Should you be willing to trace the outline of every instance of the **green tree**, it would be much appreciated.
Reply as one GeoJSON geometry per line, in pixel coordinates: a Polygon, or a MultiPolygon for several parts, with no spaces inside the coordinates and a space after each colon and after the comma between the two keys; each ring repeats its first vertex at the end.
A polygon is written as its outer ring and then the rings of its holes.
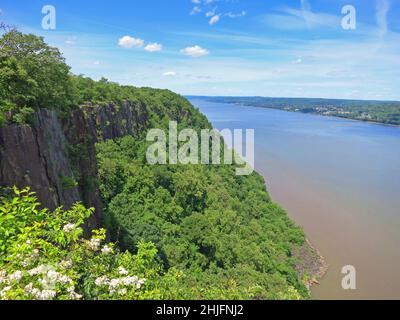
{"type": "Polygon", "coordinates": [[[31,108],[35,110],[42,108],[54,109],[64,111],[76,104],[74,96],[74,90],[69,73],[70,68],[65,63],[64,59],[58,49],[47,45],[42,38],[31,34],[24,34],[14,29],[3,35],[0,39],[0,105],[2,113],[8,112],[10,118],[19,113],[26,108],[31,108]]]}

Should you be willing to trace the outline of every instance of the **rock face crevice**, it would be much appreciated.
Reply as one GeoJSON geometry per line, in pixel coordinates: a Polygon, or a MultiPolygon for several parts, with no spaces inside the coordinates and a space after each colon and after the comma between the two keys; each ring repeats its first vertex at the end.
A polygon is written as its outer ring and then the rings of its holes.
{"type": "Polygon", "coordinates": [[[15,186],[22,188],[29,186],[31,190],[37,193],[38,199],[42,206],[51,209],[61,206],[67,209],[77,202],[83,202],[86,206],[95,208],[95,213],[88,222],[87,228],[91,229],[101,226],[102,203],[97,183],[97,165],[95,143],[128,135],[137,136],[148,127],[148,111],[146,106],[140,103],[134,104],[126,102],[118,106],[112,104],[100,106],[96,105],[86,105],[75,110],[68,116],[60,120],[56,112],[44,109],[39,110],[34,116],[33,126],[13,124],[0,128],[0,186],[15,186]]]}

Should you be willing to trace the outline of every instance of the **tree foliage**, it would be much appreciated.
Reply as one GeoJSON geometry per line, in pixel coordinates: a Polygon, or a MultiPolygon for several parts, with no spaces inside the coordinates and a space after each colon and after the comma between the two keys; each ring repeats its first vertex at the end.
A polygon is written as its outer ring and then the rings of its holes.
{"type": "Polygon", "coordinates": [[[13,115],[29,108],[35,110],[42,108],[64,110],[74,105],[74,89],[72,85],[68,67],[65,63],[64,59],[58,49],[49,46],[44,42],[43,38],[28,34],[24,34],[14,29],[3,35],[0,39],[0,100],[2,113],[7,112],[12,120],[13,115]]]}

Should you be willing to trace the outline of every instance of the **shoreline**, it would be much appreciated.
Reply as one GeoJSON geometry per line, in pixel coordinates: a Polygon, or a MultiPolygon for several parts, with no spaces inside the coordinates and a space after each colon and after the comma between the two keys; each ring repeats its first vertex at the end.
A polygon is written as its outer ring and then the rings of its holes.
{"type": "Polygon", "coordinates": [[[400,128],[400,124],[394,124],[386,123],[370,120],[365,120],[353,118],[338,116],[340,115],[328,115],[316,113],[310,113],[298,111],[294,111],[277,108],[251,105],[239,103],[221,102],[216,102],[211,100],[207,100],[207,101],[215,103],[225,103],[240,106],[259,108],[275,110],[277,110],[285,112],[296,113],[307,114],[324,117],[329,117],[337,119],[353,121],[366,123],[385,126],[400,128]]]}
{"type": "Polygon", "coordinates": [[[311,296],[311,288],[314,286],[319,285],[321,280],[323,279],[327,272],[329,268],[329,266],[325,259],[316,247],[313,246],[306,236],[305,243],[301,246],[295,248],[291,251],[296,260],[295,267],[300,279],[302,280],[309,291],[311,296]]]}
{"type": "MultiPolygon", "coordinates": [[[[305,237],[305,241],[301,246],[293,247],[292,252],[293,257],[298,261],[294,264],[294,268],[298,276],[299,280],[303,282],[307,289],[311,297],[311,288],[316,285],[320,285],[320,282],[327,272],[329,267],[325,259],[316,247],[313,246],[309,240],[303,228],[302,227],[305,237]]],[[[286,213],[290,220],[297,224],[296,220],[289,215],[288,211],[284,209],[286,213]]],[[[269,189],[264,176],[264,184],[266,189],[269,195],[269,189]]],[[[233,105],[242,106],[248,106],[244,105],[232,103],[233,105]]],[[[254,170],[261,176],[263,176],[258,170],[254,170]]],[[[249,107],[264,108],[266,107],[249,106],[249,107]]],[[[206,116],[209,121],[211,123],[210,119],[206,116]]],[[[267,108],[270,109],[275,109],[273,108],[267,108]]],[[[283,111],[288,111],[286,110],[280,110],[283,111]]]]}

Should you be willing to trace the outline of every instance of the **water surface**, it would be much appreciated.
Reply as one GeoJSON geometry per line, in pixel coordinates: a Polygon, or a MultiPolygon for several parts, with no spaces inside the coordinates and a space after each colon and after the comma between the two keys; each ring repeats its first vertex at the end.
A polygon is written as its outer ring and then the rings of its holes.
{"type": "Polygon", "coordinates": [[[326,259],[329,265],[329,270],[319,286],[314,287],[313,296],[318,299],[400,299],[400,128],[343,119],[269,109],[208,102],[201,100],[190,101],[203,112],[217,129],[255,129],[255,166],[257,171],[265,177],[269,192],[275,201],[281,204],[296,222],[303,227],[308,237],[326,259]],[[341,268],[346,265],[353,265],[357,272],[357,289],[348,291],[341,288],[341,268]]]}

